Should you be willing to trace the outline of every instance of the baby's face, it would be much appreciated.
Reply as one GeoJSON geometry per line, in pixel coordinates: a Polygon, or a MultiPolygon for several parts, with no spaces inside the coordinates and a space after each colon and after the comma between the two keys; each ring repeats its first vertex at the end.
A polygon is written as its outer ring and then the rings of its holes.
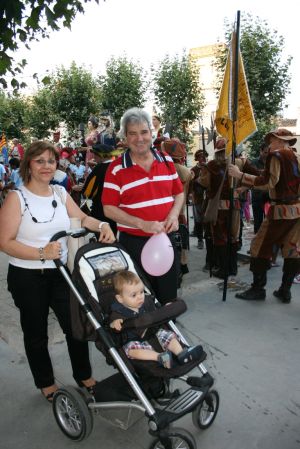
{"type": "Polygon", "coordinates": [[[119,295],[117,295],[117,300],[125,306],[129,308],[136,309],[138,309],[143,305],[144,301],[144,286],[142,282],[140,280],[140,282],[133,284],[125,284],[123,287],[122,293],[119,295]]]}

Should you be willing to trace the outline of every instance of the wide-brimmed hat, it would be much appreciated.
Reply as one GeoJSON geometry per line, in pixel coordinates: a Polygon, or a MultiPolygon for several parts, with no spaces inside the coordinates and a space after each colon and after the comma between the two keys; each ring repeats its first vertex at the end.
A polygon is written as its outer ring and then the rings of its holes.
{"type": "Polygon", "coordinates": [[[221,151],[225,150],[227,141],[226,140],[225,138],[218,138],[215,144],[214,149],[215,153],[221,151]]]}
{"type": "Polygon", "coordinates": [[[186,148],[184,144],[180,141],[176,139],[168,139],[163,142],[163,147],[161,148],[173,158],[176,159],[181,159],[186,157],[186,148]]]}
{"type": "Polygon", "coordinates": [[[116,156],[120,155],[124,150],[123,148],[116,148],[113,146],[105,144],[97,143],[96,144],[92,146],[92,152],[100,157],[105,158],[109,157],[116,156]]]}
{"type": "Polygon", "coordinates": [[[279,139],[286,141],[288,141],[292,147],[297,141],[297,138],[294,136],[292,132],[284,128],[279,128],[266,134],[264,140],[268,145],[270,142],[271,135],[279,139]]]}

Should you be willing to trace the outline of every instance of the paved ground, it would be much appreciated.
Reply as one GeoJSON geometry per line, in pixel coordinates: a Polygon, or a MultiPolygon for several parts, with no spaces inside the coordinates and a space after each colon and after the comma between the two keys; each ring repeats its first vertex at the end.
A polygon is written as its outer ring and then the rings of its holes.
{"type": "MultiPolygon", "coordinates": [[[[300,357],[300,285],[293,285],[293,299],[290,305],[281,304],[272,294],[273,289],[279,285],[281,276],[281,267],[271,269],[268,276],[268,292],[266,302],[245,302],[234,298],[235,288],[229,289],[226,303],[222,301],[222,293],[219,287],[219,281],[202,272],[205,251],[196,249],[196,239],[191,238],[190,261],[190,273],[185,276],[181,294],[188,304],[188,311],[179,319],[178,324],[191,342],[203,344],[208,354],[205,364],[216,380],[216,387],[220,393],[221,401],[219,413],[211,428],[201,432],[194,427],[189,415],[177,424],[194,433],[199,449],[300,449],[300,357]]],[[[0,449],[63,449],[67,448],[98,449],[146,449],[150,442],[147,432],[147,421],[143,418],[127,431],[116,428],[99,416],[94,416],[94,428],[89,438],[80,443],[75,443],[65,437],[56,425],[51,407],[34,387],[24,354],[17,312],[6,289],[7,257],[0,253],[0,366],[1,390],[0,449]]],[[[57,380],[63,385],[73,385],[65,343],[56,322],[52,317],[50,321],[50,342],[57,380]]],[[[101,379],[112,373],[112,369],[106,366],[100,353],[91,346],[91,357],[96,378],[101,379]]],[[[251,279],[247,264],[240,264],[238,277],[241,283],[249,283],[251,279]]],[[[245,237],[244,253],[246,254],[252,236],[249,231],[245,237]]]]}

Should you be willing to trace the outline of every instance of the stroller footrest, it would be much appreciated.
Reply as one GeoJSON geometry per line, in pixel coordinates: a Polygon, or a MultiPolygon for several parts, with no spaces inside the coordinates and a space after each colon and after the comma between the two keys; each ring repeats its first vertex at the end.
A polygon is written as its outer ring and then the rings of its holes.
{"type": "Polygon", "coordinates": [[[165,427],[170,423],[177,420],[181,417],[193,410],[204,398],[209,388],[200,389],[196,388],[190,388],[184,392],[179,396],[171,400],[163,410],[158,410],[158,416],[160,427],[165,427]]]}

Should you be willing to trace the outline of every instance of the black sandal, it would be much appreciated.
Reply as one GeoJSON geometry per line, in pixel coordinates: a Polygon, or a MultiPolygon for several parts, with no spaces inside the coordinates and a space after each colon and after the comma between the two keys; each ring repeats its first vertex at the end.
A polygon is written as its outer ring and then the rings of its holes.
{"type": "Polygon", "coordinates": [[[43,391],[43,389],[41,389],[41,393],[46,400],[50,403],[54,402],[53,401],[53,399],[55,392],[55,391],[50,393],[46,395],[43,391]]]}
{"type": "Polygon", "coordinates": [[[86,386],[82,381],[78,381],[76,380],[77,385],[81,388],[85,388],[88,392],[90,394],[94,396],[95,395],[95,391],[94,389],[98,383],[99,382],[95,381],[95,384],[91,386],[86,386]]]}

